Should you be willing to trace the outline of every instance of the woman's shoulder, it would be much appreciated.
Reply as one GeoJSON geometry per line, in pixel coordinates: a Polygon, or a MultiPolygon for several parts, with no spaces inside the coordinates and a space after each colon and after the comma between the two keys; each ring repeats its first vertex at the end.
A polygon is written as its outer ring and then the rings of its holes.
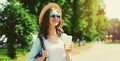
{"type": "Polygon", "coordinates": [[[72,35],[69,35],[65,33],[63,33],[60,38],[60,39],[64,40],[65,38],[69,36],[72,37],[72,35]]]}
{"type": "Polygon", "coordinates": [[[69,36],[66,34],[66,33],[62,33],[61,37],[69,36]]]}
{"type": "MultiPolygon", "coordinates": [[[[41,45],[41,43],[40,38],[36,37],[38,38],[34,39],[34,44],[38,44],[41,45]]],[[[42,37],[42,40],[45,41],[45,39],[46,38],[42,37]]]]}
{"type": "Polygon", "coordinates": [[[37,39],[34,39],[34,43],[40,43],[40,42],[39,38],[35,38],[37,39]]]}
{"type": "Polygon", "coordinates": [[[62,33],[60,37],[60,39],[64,41],[65,36],[69,36],[65,33],[62,33]]]}

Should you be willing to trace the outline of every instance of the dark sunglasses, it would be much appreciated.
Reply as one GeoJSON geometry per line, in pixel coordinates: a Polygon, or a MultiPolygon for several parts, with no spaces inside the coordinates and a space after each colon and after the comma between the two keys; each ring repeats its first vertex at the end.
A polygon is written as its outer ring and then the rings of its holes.
{"type": "Polygon", "coordinates": [[[60,18],[61,17],[60,14],[55,14],[51,13],[50,16],[50,17],[55,18],[55,17],[60,18]]]}

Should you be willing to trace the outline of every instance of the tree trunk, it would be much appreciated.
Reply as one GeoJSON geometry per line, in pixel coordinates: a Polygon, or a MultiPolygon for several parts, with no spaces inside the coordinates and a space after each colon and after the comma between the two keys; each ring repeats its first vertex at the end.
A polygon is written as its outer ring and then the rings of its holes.
{"type": "Polygon", "coordinates": [[[7,48],[8,46],[8,56],[12,59],[16,58],[16,47],[15,49],[16,45],[15,47],[15,41],[16,43],[14,35],[10,34],[6,37],[8,37],[7,44],[8,44],[7,48]]]}

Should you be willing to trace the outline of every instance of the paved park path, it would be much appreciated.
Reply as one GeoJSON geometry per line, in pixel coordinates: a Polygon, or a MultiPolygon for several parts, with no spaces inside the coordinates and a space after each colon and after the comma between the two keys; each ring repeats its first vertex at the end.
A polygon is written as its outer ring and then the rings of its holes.
{"type": "Polygon", "coordinates": [[[87,50],[80,53],[72,56],[73,60],[74,61],[120,61],[120,44],[107,44],[99,43],[95,43],[92,47],[87,50]]]}

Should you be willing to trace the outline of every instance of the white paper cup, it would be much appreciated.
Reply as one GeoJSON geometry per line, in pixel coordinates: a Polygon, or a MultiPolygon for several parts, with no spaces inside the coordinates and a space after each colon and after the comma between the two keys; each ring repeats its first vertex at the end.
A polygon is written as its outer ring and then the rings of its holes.
{"type": "Polygon", "coordinates": [[[70,46],[72,42],[72,36],[65,36],[65,47],[66,49],[70,49],[70,46]]]}

